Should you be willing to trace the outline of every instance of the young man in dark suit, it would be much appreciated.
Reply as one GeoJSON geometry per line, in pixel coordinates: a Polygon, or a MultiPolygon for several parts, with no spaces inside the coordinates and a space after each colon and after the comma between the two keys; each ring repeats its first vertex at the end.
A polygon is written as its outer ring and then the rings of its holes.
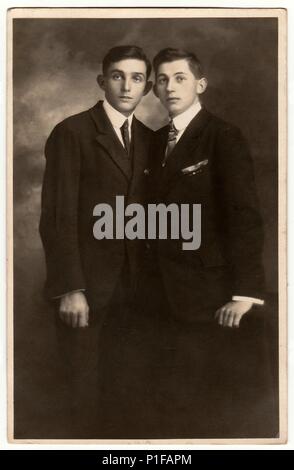
{"type": "Polygon", "coordinates": [[[158,267],[162,283],[161,291],[165,293],[167,310],[162,316],[158,334],[161,342],[162,369],[159,375],[162,389],[158,394],[158,413],[162,415],[163,434],[170,437],[260,437],[268,432],[263,406],[263,399],[268,399],[264,376],[260,366],[260,326],[252,327],[248,335],[245,318],[257,309],[262,310],[264,291],[264,276],[262,262],[263,229],[258,207],[252,162],[247,144],[239,129],[213,115],[202,106],[200,97],[207,87],[207,81],[203,75],[200,62],[194,54],[186,51],[168,48],[159,52],[153,62],[155,77],[154,92],[168,112],[171,123],[156,132],[152,172],[157,202],[167,204],[201,204],[201,244],[198,250],[182,250],[182,240],[166,239],[157,241],[156,248],[158,267]]]}
{"type": "MultiPolygon", "coordinates": [[[[92,231],[95,221],[93,210],[98,203],[110,204],[115,221],[124,214],[116,214],[116,195],[124,196],[126,205],[133,202],[145,203],[145,174],[152,131],[134,117],[135,108],[152,87],[148,80],[152,66],[141,48],[134,46],[118,46],[110,50],[104,58],[102,74],[97,77],[98,83],[105,93],[105,99],[88,110],[65,119],[54,128],[46,144],[46,167],[43,186],[40,231],[46,255],[47,277],[45,289],[48,298],[54,300],[57,306],[57,331],[68,371],[68,381],[72,404],[70,413],[73,418],[72,427],[63,437],[103,437],[102,425],[95,413],[103,406],[99,401],[98,392],[101,388],[101,370],[107,373],[107,366],[101,358],[101,332],[104,322],[113,324],[126,315],[132,304],[144,246],[141,240],[111,239],[96,240],[92,231]]],[[[110,344],[105,356],[111,357],[111,348],[116,348],[115,344],[110,344]]],[[[107,390],[105,401],[112,390],[107,390]]]]}

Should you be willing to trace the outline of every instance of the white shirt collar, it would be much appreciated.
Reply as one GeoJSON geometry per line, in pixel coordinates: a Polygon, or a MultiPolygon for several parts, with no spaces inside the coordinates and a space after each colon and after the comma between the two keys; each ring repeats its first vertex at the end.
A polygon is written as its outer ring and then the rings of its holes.
{"type": "Polygon", "coordinates": [[[110,105],[110,103],[105,99],[103,102],[103,107],[113,127],[119,129],[124,123],[126,119],[128,119],[129,125],[130,128],[132,123],[134,113],[127,117],[122,114],[110,105]]]}
{"type": "Polygon", "coordinates": [[[194,102],[187,110],[173,118],[173,121],[175,126],[178,131],[182,131],[187,127],[194,117],[198,114],[201,109],[201,105],[197,98],[197,102],[196,99],[194,102]]]}

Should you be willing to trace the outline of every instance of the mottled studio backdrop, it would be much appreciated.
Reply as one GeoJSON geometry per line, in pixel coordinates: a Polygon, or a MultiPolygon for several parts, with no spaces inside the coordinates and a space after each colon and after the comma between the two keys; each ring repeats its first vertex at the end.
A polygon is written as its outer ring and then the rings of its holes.
{"type": "MultiPolygon", "coordinates": [[[[133,44],[143,47],[147,55],[152,59],[158,50],[168,46],[181,47],[195,51],[203,63],[209,86],[202,100],[211,111],[241,127],[250,144],[254,160],[258,192],[265,224],[266,238],[264,254],[268,291],[275,293],[277,289],[277,174],[277,20],[273,19],[204,19],[15,19],[13,24],[14,118],[14,260],[15,304],[14,308],[15,330],[15,424],[16,438],[58,437],[58,386],[52,378],[52,368],[57,360],[54,327],[50,312],[41,295],[45,276],[44,258],[38,231],[41,186],[45,162],[43,152],[45,141],[54,125],[65,117],[93,106],[103,96],[96,83],[96,77],[101,68],[102,58],[110,47],[122,44],[133,44]]],[[[165,122],[165,113],[152,91],[141,103],[136,113],[137,117],[155,130],[165,122]]]]}

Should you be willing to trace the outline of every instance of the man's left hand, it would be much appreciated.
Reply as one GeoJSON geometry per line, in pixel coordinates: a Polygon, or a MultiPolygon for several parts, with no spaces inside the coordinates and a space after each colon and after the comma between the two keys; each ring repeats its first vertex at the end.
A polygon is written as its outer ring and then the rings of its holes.
{"type": "Polygon", "coordinates": [[[248,301],[230,301],[222,307],[216,311],[215,317],[218,322],[218,324],[223,326],[230,327],[238,328],[242,317],[251,309],[253,303],[248,301]]]}

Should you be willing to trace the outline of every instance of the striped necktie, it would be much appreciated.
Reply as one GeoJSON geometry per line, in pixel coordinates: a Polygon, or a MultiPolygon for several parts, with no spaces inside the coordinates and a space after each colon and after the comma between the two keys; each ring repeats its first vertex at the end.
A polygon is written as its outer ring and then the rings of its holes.
{"type": "Polygon", "coordinates": [[[176,139],[179,132],[176,128],[172,119],[169,124],[168,138],[167,145],[165,152],[165,156],[163,161],[162,163],[162,167],[165,167],[167,163],[168,157],[174,148],[177,142],[177,140],[176,139]]]}

